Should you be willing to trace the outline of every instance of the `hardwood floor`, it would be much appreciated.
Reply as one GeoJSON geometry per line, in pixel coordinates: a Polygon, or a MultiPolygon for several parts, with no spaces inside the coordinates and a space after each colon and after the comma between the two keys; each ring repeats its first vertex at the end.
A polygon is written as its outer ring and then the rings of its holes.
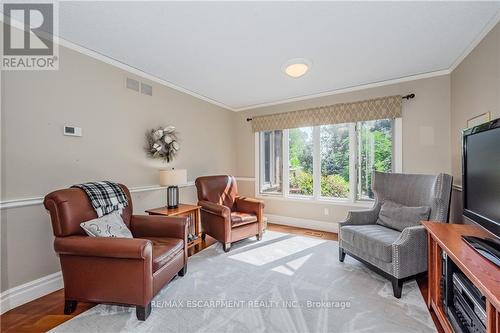
{"type": "MultiPolygon", "coordinates": [[[[0,316],[0,322],[1,332],[10,333],[28,333],[45,332],[55,327],[81,313],[96,305],[93,303],[87,303],[79,302],[76,311],[70,315],[64,315],[63,311],[64,299],[64,293],[62,289],[11,310],[0,316]]],[[[274,231],[300,235],[331,240],[338,240],[337,234],[328,232],[271,224],[269,224],[268,229],[274,231]]],[[[217,242],[212,238],[208,236],[205,241],[195,246],[188,251],[190,256],[217,242]]],[[[426,298],[427,288],[427,279],[423,278],[417,281],[422,295],[426,298]]],[[[434,314],[431,313],[439,333],[444,332],[434,314]]],[[[335,261],[337,255],[335,253],[335,261]]]]}

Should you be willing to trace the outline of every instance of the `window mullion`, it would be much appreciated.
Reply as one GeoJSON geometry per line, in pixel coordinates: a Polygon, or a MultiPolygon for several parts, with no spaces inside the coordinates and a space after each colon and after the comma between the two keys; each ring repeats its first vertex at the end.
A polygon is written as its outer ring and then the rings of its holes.
{"type": "Polygon", "coordinates": [[[357,145],[357,128],[356,123],[350,123],[349,128],[349,190],[349,200],[353,202],[357,199],[357,175],[358,161],[357,150],[358,152],[357,145]]]}
{"type": "Polygon", "coordinates": [[[254,170],[255,182],[255,194],[261,193],[262,185],[262,178],[261,174],[262,166],[262,160],[261,156],[262,148],[260,137],[261,137],[261,132],[256,132],[254,138],[255,151],[254,156],[255,161],[254,162],[254,166],[255,172],[254,170]]]}
{"type": "Polygon", "coordinates": [[[321,194],[321,168],[320,145],[320,126],[314,126],[313,129],[313,198],[316,199],[320,198],[321,194]]]}
{"type": "Polygon", "coordinates": [[[275,184],[274,182],[275,170],[275,158],[274,160],[275,154],[274,155],[275,145],[275,133],[273,130],[270,135],[270,158],[269,165],[270,169],[269,173],[270,177],[270,185],[272,188],[275,184]]]}
{"type": "Polygon", "coordinates": [[[283,196],[288,196],[289,194],[289,130],[285,129],[282,136],[283,138],[283,143],[282,147],[283,147],[282,151],[283,155],[283,164],[282,162],[283,168],[283,173],[282,171],[283,177],[283,196]]]}
{"type": "Polygon", "coordinates": [[[403,169],[403,162],[402,139],[402,118],[396,118],[393,122],[393,138],[392,136],[393,144],[393,155],[392,159],[394,163],[392,172],[401,173],[403,169]]]}

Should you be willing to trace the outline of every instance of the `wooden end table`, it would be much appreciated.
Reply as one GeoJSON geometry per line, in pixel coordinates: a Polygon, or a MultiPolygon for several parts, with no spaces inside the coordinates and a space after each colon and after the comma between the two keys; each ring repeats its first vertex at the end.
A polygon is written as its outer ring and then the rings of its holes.
{"type": "Polygon", "coordinates": [[[170,209],[165,206],[144,211],[150,215],[155,215],[184,217],[188,217],[188,233],[193,234],[198,237],[188,243],[188,248],[189,248],[198,244],[202,242],[201,238],[200,221],[201,219],[200,214],[200,210],[201,206],[185,204],[179,204],[177,208],[170,209]]]}

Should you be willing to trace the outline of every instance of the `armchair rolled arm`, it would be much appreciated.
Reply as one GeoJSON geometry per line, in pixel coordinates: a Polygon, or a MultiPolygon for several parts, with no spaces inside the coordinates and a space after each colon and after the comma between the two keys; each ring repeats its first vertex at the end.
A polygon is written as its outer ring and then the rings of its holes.
{"type": "Polygon", "coordinates": [[[198,205],[202,207],[201,209],[206,212],[224,217],[226,219],[230,219],[231,210],[227,207],[223,205],[216,204],[208,201],[203,201],[203,200],[198,202],[198,205]]]}
{"type": "Polygon", "coordinates": [[[374,208],[369,210],[349,211],[347,218],[343,221],[339,222],[340,226],[353,225],[366,225],[373,224],[377,221],[379,210],[374,208]]]}
{"type": "Polygon", "coordinates": [[[255,214],[259,217],[262,213],[264,208],[264,203],[263,201],[252,198],[242,197],[237,197],[235,202],[236,204],[236,211],[247,213],[251,213],[255,214]]]}
{"type": "Polygon", "coordinates": [[[427,233],[423,225],[408,227],[404,229],[397,240],[392,245],[392,258],[393,262],[394,276],[398,278],[402,278],[420,273],[427,270],[427,233]]]}
{"type": "Polygon", "coordinates": [[[57,254],[80,256],[103,257],[112,258],[135,259],[146,259],[152,257],[152,243],[148,240],[143,239],[121,238],[90,237],[88,236],[70,236],[68,237],[56,237],[54,244],[54,248],[57,254]]]}
{"type": "Polygon", "coordinates": [[[132,233],[135,237],[146,237],[150,236],[159,237],[166,237],[177,238],[187,240],[188,228],[187,217],[171,217],[156,215],[132,215],[130,225],[132,233]]]}
{"type": "Polygon", "coordinates": [[[393,246],[397,246],[397,247],[409,245],[411,243],[415,240],[419,239],[420,240],[427,240],[427,233],[424,226],[421,225],[415,226],[404,228],[399,237],[393,244],[393,246]]]}

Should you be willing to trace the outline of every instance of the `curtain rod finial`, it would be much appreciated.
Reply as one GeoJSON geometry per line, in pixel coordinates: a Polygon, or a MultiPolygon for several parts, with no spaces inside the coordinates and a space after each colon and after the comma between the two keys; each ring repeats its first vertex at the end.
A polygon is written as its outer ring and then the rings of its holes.
{"type": "Polygon", "coordinates": [[[401,97],[404,99],[408,99],[406,100],[412,99],[416,96],[414,95],[416,94],[412,93],[410,94],[409,94],[405,96],[401,97]]]}
{"type": "Polygon", "coordinates": [[[254,120],[251,118],[246,118],[247,123],[248,122],[254,120]]]}

